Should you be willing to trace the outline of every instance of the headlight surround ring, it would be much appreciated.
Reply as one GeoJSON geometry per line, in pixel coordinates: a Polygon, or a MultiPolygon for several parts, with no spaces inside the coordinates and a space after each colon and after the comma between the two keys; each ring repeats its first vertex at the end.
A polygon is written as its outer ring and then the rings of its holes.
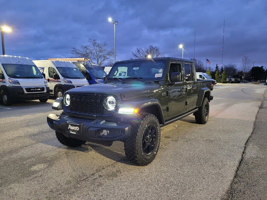
{"type": "Polygon", "coordinates": [[[68,95],[67,93],[64,97],[63,102],[65,106],[70,106],[71,100],[69,93],[68,95]]]}
{"type": "Polygon", "coordinates": [[[113,96],[107,96],[104,100],[103,105],[106,110],[110,111],[114,111],[116,107],[117,101],[116,103],[116,98],[113,96]]]}

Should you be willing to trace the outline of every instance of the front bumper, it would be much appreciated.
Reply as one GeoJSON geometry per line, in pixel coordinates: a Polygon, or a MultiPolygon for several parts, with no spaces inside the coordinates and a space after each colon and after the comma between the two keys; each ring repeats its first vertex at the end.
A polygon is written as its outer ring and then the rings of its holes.
{"type": "Polygon", "coordinates": [[[23,88],[19,86],[20,87],[14,86],[16,87],[7,87],[7,90],[9,95],[11,99],[18,99],[27,100],[42,99],[49,98],[49,89],[50,88],[46,87],[46,91],[42,92],[27,92],[27,94],[23,88]]]}
{"type": "Polygon", "coordinates": [[[102,119],[84,119],[71,117],[63,114],[62,115],[50,114],[47,117],[47,122],[50,127],[51,128],[63,134],[64,136],[81,140],[86,141],[122,141],[129,136],[131,131],[132,125],[129,123],[122,122],[124,123],[109,122],[102,119]]]}

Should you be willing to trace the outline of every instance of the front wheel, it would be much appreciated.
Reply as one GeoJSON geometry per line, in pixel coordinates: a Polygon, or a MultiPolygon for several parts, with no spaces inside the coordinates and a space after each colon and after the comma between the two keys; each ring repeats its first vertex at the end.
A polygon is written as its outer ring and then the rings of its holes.
{"type": "Polygon", "coordinates": [[[206,124],[209,118],[209,102],[207,97],[205,97],[201,106],[202,107],[199,107],[198,111],[193,115],[195,115],[195,119],[197,123],[202,124],[206,124]]]}
{"type": "Polygon", "coordinates": [[[127,157],[130,161],[132,161],[138,165],[146,165],[152,162],[154,159],[158,151],[160,143],[160,128],[158,120],[155,116],[151,114],[146,114],[142,119],[139,124],[134,126],[132,131],[131,136],[124,141],[124,145],[125,153],[127,157]]]}
{"type": "Polygon", "coordinates": [[[60,88],[58,88],[55,93],[55,97],[57,98],[62,97],[64,93],[62,89],[60,88]]]}
{"type": "Polygon", "coordinates": [[[86,141],[76,139],[70,138],[69,138],[65,136],[61,133],[56,131],[56,136],[58,140],[60,143],[69,147],[80,147],[83,143],[84,145],[86,141]]]}
{"type": "Polygon", "coordinates": [[[1,102],[4,104],[2,105],[8,106],[12,104],[10,103],[12,103],[9,95],[8,95],[7,91],[3,90],[2,89],[1,96],[1,102]]]}

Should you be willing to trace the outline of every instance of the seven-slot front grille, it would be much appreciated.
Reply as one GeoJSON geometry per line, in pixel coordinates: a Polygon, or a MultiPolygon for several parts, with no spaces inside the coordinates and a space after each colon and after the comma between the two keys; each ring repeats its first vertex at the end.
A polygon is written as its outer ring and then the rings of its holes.
{"type": "Polygon", "coordinates": [[[75,94],[75,93],[70,95],[71,97],[71,101],[70,106],[66,107],[70,112],[78,113],[83,114],[88,114],[92,115],[99,114],[103,114],[104,110],[103,103],[103,101],[106,96],[102,94],[97,94],[93,93],[89,94],[75,94]]]}

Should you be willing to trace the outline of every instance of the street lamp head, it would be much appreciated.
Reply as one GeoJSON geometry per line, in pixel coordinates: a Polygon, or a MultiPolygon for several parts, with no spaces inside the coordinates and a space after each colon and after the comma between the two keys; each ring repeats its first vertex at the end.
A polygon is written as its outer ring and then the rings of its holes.
{"type": "Polygon", "coordinates": [[[12,31],[11,27],[4,25],[2,26],[1,27],[1,31],[9,33],[9,32],[13,32],[12,31]]]}
{"type": "Polygon", "coordinates": [[[108,22],[113,23],[113,19],[110,17],[108,17],[108,22]]]}
{"type": "Polygon", "coordinates": [[[179,48],[182,49],[184,48],[184,45],[183,44],[179,44],[179,48]]]}
{"type": "Polygon", "coordinates": [[[152,59],[152,55],[151,54],[147,54],[146,57],[148,59],[152,59]]]}

